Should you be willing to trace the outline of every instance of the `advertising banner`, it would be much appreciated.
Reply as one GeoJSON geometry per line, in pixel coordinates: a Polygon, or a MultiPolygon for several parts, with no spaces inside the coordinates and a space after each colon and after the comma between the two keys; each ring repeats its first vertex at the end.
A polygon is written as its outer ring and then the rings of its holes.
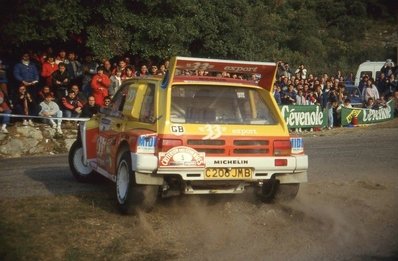
{"type": "Polygon", "coordinates": [[[304,128],[323,127],[327,127],[327,112],[323,111],[321,107],[316,105],[281,105],[280,109],[285,120],[289,128],[304,128]]]}
{"type": "Polygon", "coordinates": [[[353,118],[356,117],[357,119],[356,123],[361,125],[365,124],[369,124],[381,122],[391,120],[394,118],[394,112],[395,104],[394,100],[390,100],[385,107],[380,107],[377,109],[350,108],[342,107],[341,112],[341,125],[346,126],[352,124],[353,118]]]}

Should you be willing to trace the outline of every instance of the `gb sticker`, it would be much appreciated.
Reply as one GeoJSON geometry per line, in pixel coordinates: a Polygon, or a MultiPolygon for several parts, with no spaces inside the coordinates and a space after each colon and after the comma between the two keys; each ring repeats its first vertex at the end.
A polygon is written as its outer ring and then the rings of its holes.
{"type": "Polygon", "coordinates": [[[182,125],[171,125],[171,128],[170,126],[171,131],[174,135],[179,136],[183,135],[185,133],[184,128],[182,125]]]}

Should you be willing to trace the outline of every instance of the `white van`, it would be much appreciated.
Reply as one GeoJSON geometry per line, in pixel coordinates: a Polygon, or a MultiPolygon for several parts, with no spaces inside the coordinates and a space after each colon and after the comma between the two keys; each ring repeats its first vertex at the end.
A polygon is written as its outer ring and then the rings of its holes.
{"type": "Polygon", "coordinates": [[[383,61],[367,61],[365,62],[360,64],[357,71],[355,78],[355,86],[358,86],[361,79],[362,79],[363,75],[367,74],[369,77],[375,79],[373,80],[377,80],[380,75],[380,70],[384,65],[387,62],[383,61]]]}

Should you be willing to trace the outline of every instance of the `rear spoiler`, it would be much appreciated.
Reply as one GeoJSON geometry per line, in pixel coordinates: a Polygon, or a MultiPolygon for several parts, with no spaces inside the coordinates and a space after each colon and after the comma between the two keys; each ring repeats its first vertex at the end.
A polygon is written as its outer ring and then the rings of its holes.
{"type": "Polygon", "coordinates": [[[198,70],[202,70],[210,72],[224,72],[242,74],[249,74],[247,75],[256,74],[259,78],[257,85],[269,91],[272,91],[273,85],[275,78],[277,66],[276,63],[266,62],[261,62],[241,61],[231,60],[211,59],[205,58],[183,57],[178,56],[171,59],[168,74],[165,78],[164,83],[164,87],[172,84],[176,73],[179,70],[188,70],[193,71],[198,70]]]}

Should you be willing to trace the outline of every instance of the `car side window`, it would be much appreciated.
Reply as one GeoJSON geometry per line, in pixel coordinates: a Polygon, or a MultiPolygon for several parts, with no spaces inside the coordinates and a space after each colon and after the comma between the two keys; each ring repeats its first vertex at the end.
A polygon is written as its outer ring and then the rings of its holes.
{"type": "Polygon", "coordinates": [[[153,84],[148,84],[148,86],[145,94],[144,97],[141,109],[140,114],[139,120],[146,123],[152,123],[154,122],[155,110],[154,105],[155,105],[154,101],[155,85],[153,84]]]}
{"type": "Polygon", "coordinates": [[[113,116],[121,116],[123,111],[124,106],[126,102],[126,99],[130,102],[132,103],[134,99],[136,91],[136,87],[135,89],[134,86],[130,85],[123,85],[114,96],[112,100],[111,105],[110,114],[113,116]]]}

